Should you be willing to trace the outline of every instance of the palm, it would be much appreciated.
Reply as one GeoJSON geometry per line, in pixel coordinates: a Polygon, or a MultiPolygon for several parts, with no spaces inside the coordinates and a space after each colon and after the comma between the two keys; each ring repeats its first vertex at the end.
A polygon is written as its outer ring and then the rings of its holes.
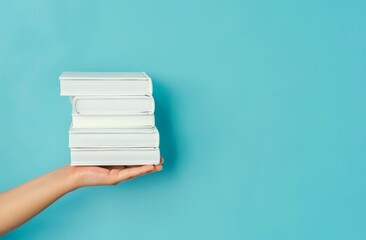
{"type": "MultiPolygon", "coordinates": [[[[72,174],[77,180],[79,186],[107,185],[111,185],[133,178],[152,172],[159,171],[162,169],[162,165],[161,164],[157,165],[153,165],[131,166],[115,166],[107,167],[85,166],[80,166],[72,167],[72,174]]],[[[163,162],[161,158],[161,163],[163,162]]]]}

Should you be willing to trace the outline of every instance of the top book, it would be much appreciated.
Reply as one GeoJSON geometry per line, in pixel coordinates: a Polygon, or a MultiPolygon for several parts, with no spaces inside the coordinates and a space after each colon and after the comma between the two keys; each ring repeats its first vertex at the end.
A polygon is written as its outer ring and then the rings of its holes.
{"type": "Polygon", "coordinates": [[[133,96],[140,95],[145,95],[152,96],[152,82],[150,77],[145,72],[64,72],[59,76],[60,82],[61,96],[103,95],[129,95],[133,96]]]}

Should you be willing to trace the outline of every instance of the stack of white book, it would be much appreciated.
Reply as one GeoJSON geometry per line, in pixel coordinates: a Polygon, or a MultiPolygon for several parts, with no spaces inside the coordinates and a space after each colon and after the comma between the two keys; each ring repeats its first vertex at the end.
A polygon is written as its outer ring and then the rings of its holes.
{"type": "Polygon", "coordinates": [[[65,72],[60,75],[60,82],[61,96],[70,96],[72,107],[72,123],[69,132],[69,146],[71,153],[71,165],[133,165],[158,164],[160,160],[159,143],[159,134],[155,124],[155,119],[154,115],[155,105],[152,95],[152,80],[143,72],[65,72]]]}

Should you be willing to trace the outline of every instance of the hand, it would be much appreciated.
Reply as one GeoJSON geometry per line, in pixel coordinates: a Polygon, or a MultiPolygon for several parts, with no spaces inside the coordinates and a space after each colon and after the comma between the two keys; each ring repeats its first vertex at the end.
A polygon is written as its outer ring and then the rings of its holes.
{"type": "Polygon", "coordinates": [[[86,166],[68,166],[72,178],[74,183],[74,187],[77,188],[87,186],[110,185],[114,185],[120,183],[118,182],[124,181],[140,176],[150,173],[162,170],[162,163],[165,161],[161,157],[160,164],[156,165],[129,166],[112,166],[108,167],[86,166]]]}
{"type": "Polygon", "coordinates": [[[86,167],[65,166],[50,172],[5,192],[0,193],[0,236],[6,233],[27,221],[40,212],[59,198],[69,192],[81,187],[87,186],[106,185],[113,185],[126,180],[149,173],[162,170],[163,158],[159,165],[128,166],[102,167],[84,166],[86,167]]]}

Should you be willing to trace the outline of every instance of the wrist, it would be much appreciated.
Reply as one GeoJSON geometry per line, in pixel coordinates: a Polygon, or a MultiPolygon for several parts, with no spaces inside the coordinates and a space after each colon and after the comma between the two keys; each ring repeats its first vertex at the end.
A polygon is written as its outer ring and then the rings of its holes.
{"type": "Polygon", "coordinates": [[[74,169],[72,166],[67,165],[62,167],[57,170],[61,180],[65,189],[65,191],[69,192],[81,187],[79,183],[80,182],[79,178],[80,178],[78,174],[75,174],[74,169]]]}

